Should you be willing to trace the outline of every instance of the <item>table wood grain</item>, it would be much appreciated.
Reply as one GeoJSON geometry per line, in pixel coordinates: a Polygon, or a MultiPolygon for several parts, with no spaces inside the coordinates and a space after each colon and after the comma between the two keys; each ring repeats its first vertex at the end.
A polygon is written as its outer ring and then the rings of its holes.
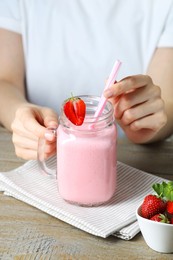
{"type": "MultiPolygon", "coordinates": [[[[31,206],[13,198],[5,195],[1,192],[0,195],[0,259],[3,260],[46,260],[50,259],[61,260],[94,260],[98,259],[109,260],[122,260],[126,259],[135,260],[173,259],[173,254],[161,254],[154,251],[149,248],[144,241],[140,233],[133,239],[129,241],[125,241],[112,236],[105,239],[91,235],[57,219],[31,206]]],[[[164,142],[148,146],[135,145],[131,143],[126,139],[118,140],[118,160],[138,168],[173,180],[173,141],[170,139],[164,142]]],[[[13,169],[21,165],[25,162],[15,156],[14,148],[11,139],[11,134],[0,126],[0,172],[13,169]]]]}

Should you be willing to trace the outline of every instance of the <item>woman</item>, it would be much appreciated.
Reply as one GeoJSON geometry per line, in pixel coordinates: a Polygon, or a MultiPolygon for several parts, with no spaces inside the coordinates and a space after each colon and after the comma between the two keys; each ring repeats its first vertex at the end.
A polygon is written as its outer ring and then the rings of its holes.
{"type": "MultiPolygon", "coordinates": [[[[63,0],[0,0],[0,122],[13,133],[13,141],[17,156],[27,159],[36,159],[38,139],[46,134],[47,127],[58,125],[57,115],[63,100],[69,97],[71,92],[75,95],[84,94],[101,95],[105,81],[115,60],[120,59],[123,63],[118,76],[117,83],[104,93],[105,97],[110,99],[115,108],[115,118],[129,139],[136,143],[148,143],[164,139],[173,132],[173,87],[173,1],[151,0],[120,0],[96,1],[88,0],[73,1],[63,0]]],[[[52,135],[46,135],[48,141],[47,152],[51,156],[55,151],[55,141],[52,135]]]]}

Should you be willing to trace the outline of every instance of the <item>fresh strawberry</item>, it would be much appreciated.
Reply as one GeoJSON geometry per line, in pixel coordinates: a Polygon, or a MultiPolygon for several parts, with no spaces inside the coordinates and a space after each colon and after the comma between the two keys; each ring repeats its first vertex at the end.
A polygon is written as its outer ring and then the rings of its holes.
{"type": "Polygon", "coordinates": [[[166,216],[163,214],[159,213],[150,218],[150,220],[158,222],[166,223],[170,223],[170,222],[167,217],[168,216],[166,216]]]}
{"type": "Polygon", "coordinates": [[[167,201],[167,204],[166,209],[169,214],[173,214],[173,201],[167,201]]]}
{"type": "Polygon", "coordinates": [[[85,116],[86,110],[86,106],[84,101],[78,97],[72,97],[68,99],[67,99],[64,105],[64,112],[66,116],[73,124],[78,126],[83,124],[83,123],[85,116]]]}
{"type": "Polygon", "coordinates": [[[163,213],[164,212],[166,208],[166,204],[165,201],[164,201],[160,198],[155,195],[150,194],[145,197],[141,207],[141,213],[142,217],[149,219],[153,216],[159,213],[163,213]]]}
{"type": "Polygon", "coordinates": [[[171,181],[168,182],[156,183],[152,186],[155,191],[160,197],[164,198],[167,202],[166,210],[169,214],[173,214],[173,182],[171,181]]]}

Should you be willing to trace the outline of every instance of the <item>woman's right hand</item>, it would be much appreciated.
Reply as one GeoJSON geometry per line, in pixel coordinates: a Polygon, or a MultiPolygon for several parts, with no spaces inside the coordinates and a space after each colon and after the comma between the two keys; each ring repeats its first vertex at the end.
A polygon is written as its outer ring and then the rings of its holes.
{"type": "Polygon", "coordinates": [[[46,139],[46,148],[45,152],[47,157],[51,156],[51,155],[55,154],[56,150],[56,141],[54,135],[47,134],[47,127],[53,127],[57,128],[58,124],[58,117],[55,111],[49,108],[45,107],[38,106],[28,103],[20,105],[16,111],[15,117],[11,125],[12,133],[12,140],[15,148],[15,152],[17,156],[23,159],[28,160],[37,160],[38,139],[45,137],[46,139]]]}

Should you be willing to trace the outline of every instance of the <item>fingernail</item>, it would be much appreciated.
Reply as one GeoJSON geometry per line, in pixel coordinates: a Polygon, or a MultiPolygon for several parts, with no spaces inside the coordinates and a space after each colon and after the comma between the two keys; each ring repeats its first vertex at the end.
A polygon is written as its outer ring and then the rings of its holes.
{"type": "Polygon", "coordinates": [[[47,131],[46,131],[45,135],[45,139],[49,141],[52,141],[55,137],[55,131],[51,130],[53,131],[49,130],[47,131]]]}
{"type": "Polygon", "coordinates": [[[112,97],[113,93],[111,89],[108,89],[104,91],[104,95],[107,99],[108,98],[112,97]]]}

